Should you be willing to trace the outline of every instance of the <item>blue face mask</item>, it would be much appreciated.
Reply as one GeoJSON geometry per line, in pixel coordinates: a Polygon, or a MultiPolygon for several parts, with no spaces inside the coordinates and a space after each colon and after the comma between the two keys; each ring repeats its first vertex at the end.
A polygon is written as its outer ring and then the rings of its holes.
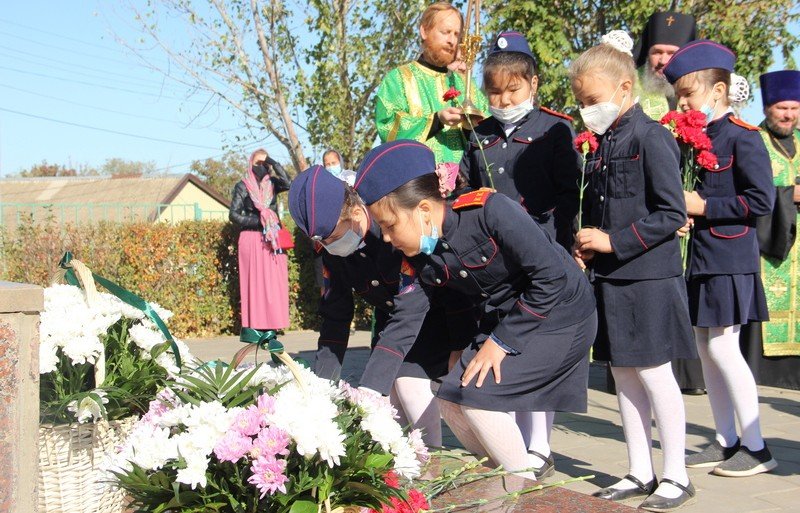
{"type": "Polygon", "coordinates": [[[340,163],[336,165],[331,165],[326,167],[325,169],[332,174],[338,178],[341,174],[342,170],[340,163]]]}
{"type": "Polygon", "coordinates": [[[432,225],[431,233],[430,237],[424,234],[424,223],[422,219],[422,212],[419,211],[422,235],[420,237],[420,252],[430,256],[434,251],[439,239],[438,228],[432,225]]]}
{"type": "Polygon", "coordinates": [[[705,103],[700,107],[700,112],[706,116],[706,122],[707,124],[713,121],[717,103],[718,103],[718,100],[715,100],[712,106],[705,103]]]}

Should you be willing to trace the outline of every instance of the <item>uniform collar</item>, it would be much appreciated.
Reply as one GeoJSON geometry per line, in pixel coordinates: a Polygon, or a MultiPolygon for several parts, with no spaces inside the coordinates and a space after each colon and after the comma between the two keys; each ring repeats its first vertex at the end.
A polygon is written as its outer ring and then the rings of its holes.
{"type": "Polygon", "coordinates": [[[450,241],[455,234],[457,226],[457,213],[452,209],[453,201],[447,201],[445,206],[442,230],[442,238],[450,241]]]}
{"type": "Polygon", "coordinates": [[[725,126],[728,122],[728,118],[733,115],[732,111],[730,110],[723,114],[723,116],[711,122],[707,125],[707,134],[710,136],[717,134],[721,131],[723,126],[725,126]]]}
{"type": "Polygon", "coordinates": [[[638,112],[642,112],[641,106],[637,103],[634,103],[620,118],[615,125],[606,133],[611,133],[616,132],[623,128],[631,122],[638,112]]]}
{"type": "Polygon", "coordinates": [[[538,105],[534,105],[534,108],[519,120],[515,125],[512,131],[507,136],[504,125],[500,121],[493,117],[492,118],[493,122],[490,128],[493,134],[500,135],[504,137],[508,137],[518,131],[529,121],[535,120],[541,113],[538,105]]]}

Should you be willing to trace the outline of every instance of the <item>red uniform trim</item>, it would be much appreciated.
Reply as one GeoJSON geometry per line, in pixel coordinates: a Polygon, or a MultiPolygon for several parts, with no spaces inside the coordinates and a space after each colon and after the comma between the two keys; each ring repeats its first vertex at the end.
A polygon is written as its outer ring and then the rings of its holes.
{"type": "Polygon", "coordinates": [[[758,127],[750,124],[734,116],[728,116],[729,121],[736,125],[751,131],[758,131],[761,129],[758,127]]]}
{"type": "Polygon", "coordinates": [[[452,206],[453,210],[457,210],[468,207],[475,206],[484,206],[489,197],[495,190],[488,188],[481,188],[476,191],[466,193],[458,197],[452,206]]]}
{"type": "Polygon", "coordinates": [[[540,106],[540,110],[544,112],[563,119],[573,122],[574,118],[566,114],[559,112],[553,110],[546,107],[540,106]]]}
{"type": "Polygon", "coordinates": [[[635,223],[632,223],[631,226],[633,230],[633,231],[640,242],[646,250],[649,249],[647,245],[643,240],[635,226],[635,223]]]}
{"type": "Polygon", "coordinates": [[[383,350],[389,353],[398,357],[403,358],[403,355],[400,353],[391,349],[384,347],[385,346],[376,345],[374,349],[376,350],[379,349],[383,350]]]}
{"type": "Polygon", "coordinates": [[[745,209],[745,213],[744,218],[749,217],[750,210],[749,207],[742,196],[737,194],[737,198],[739,202],[743,205],[745,209]]]}
{"type": "Polygon", "coordinates": [[[541,319],[546,319],[547,317],[537,313],[530,309],[525,306],[521,301],[522,300],[518,300],[517,303],[522,309],[534,316],[541,319]]]}

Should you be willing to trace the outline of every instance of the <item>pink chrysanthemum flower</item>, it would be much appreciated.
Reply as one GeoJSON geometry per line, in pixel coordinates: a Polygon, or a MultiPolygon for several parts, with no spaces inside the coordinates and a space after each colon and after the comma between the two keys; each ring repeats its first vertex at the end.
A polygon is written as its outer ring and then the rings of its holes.
{"type": "Polygon", "coordinates": [[[268,494],[273,495],[277,490],[282,493],[286,493],[286,489],[285,485],[289,478],[284,473],[286,466],[286,460],[272,460],[260,458],[255,460],[251,466],[252,475],[248,479],[248,483],[256,486],[261,493],[260,499],[262,499],[268,494]]]}
{"type": "Polygon", "coordinates": [[[253,458],[258,459],[264,459],[262,458],[273,459],[279,455],[289,455],[288,447],[291,440],[288,434],[280,428],[270,427],[261,430],[258,434],[258,436],[254,441],[250,453],[253,458]]]}
{"type": "Polygon", "coordinates": [[[231,427],[235,431],[243,435],[250,436],[256,435],[261,428],[261,416],[258,409],[251,406],[237,415],[231,427]]]}
{"type": "Polygon", "coordinates": [[[214,448],[214,453],[220,461],[228,461],[234,463],[238,461],[251,450],[253,443],[252,439],[235,431],[229,431],[224,437],[219,440],[214,448]]]}

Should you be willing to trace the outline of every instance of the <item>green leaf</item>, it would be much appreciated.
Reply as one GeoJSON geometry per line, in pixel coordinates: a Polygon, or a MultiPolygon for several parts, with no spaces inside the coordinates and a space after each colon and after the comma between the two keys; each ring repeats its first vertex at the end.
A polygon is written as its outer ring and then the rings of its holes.
{"type": "Polygon", "coordinates": [[[367,458],[364,466],[367,468],[377,468],[381,469],[387,467],[391,463],[393,456],[390,454],[370,454],[367,458]]]}
{"type": "Polygon", "coordinates": [[[290,508],[289,513],[317,513],[318,507],[316,503],[309,501],[304,500],[300,500],[293,503],[290,508]]]}

